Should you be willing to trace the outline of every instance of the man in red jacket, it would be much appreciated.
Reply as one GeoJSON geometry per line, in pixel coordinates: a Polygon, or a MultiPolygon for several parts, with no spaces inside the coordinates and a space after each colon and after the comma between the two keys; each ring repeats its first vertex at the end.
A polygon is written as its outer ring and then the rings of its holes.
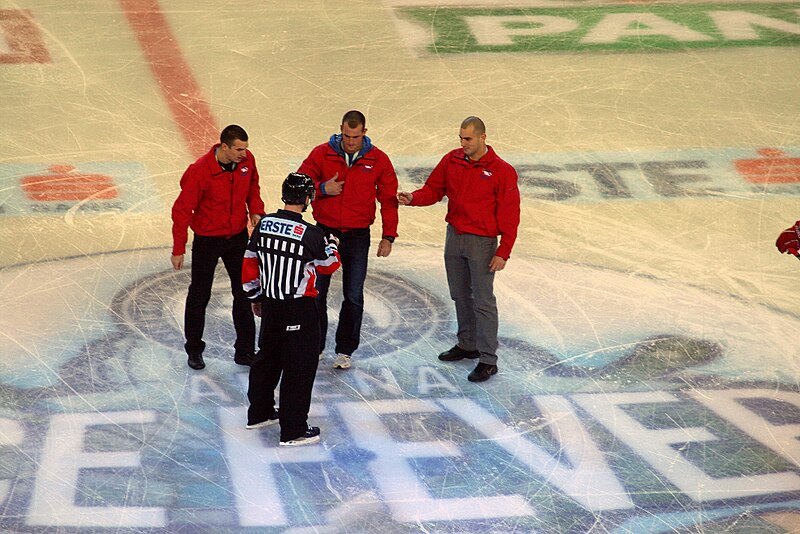
{"type": "Polygon", "coordinates": [[[234,360],[239,365],[249,365],[254,360],[255,322],[251,307],[241,285],[242,262],[248,238],[247,228],[248,216],[252,225],[257,225],[264,213],[264,203],[260,197],[259,178],[254,156],[248,149],[248,135],[239,125],[229,125],[221,132],[220,143],[213,146],[210,151],[188,167],[180,181],[181,191],[172,208],[172,221],[173,247],[171,261],[174,270],[182,270],[189,226],[194,234],[192,249],[191,280],[186,301],[184,323],[188,364],[193,369],[198,370],[206,367],[202,356],[205,346],[203,339],[206,307],[210,299],[215,269],[221,257],[231,282],[233,298],[233,319],[236,335],[234,360]]]}
{"type": "MultiPolygon", "coordinates": [[[[384,152],[374,146],[366,135],[365,117],[360,111],[351,110],[343,116],[339,134],[332,135],[328,141],[315,147],[301,165],[297,172],[310,176],[315,181],[316,195],[312,204],[313,216],[326,235],[331,234],[338,238],[342,269],[343,300],[337,326],[334,368],[347,370],[351,365],[351,356],[359,345],[364,303],[364,283],[366,278],[370,240],[370,227],[376,218],[376,200],[381,205],[382,236],[377,249],[377,257],[387,257],[391,252],[398,225],[397,179],[392,163],[384,152]]],[[[324,350],[328,325],[327,308],[327,296],[331,275],[320,275],[317,280],[317,301],[320,324],[320,358],[324,350]]]]}
{"type": "Polygon", "coordinates": [[[441,361],[456,361],[466,358],[479,358],[479,363],[467,378],[472,382],[486,381],[498,371],[497,354],[498,313],[493,288],[494,274],[504,269],[515,241],[520,219],[520,198],[517,173],[513,167],[501,159],[486,142],[485,124],[478,117],[469,117],[461,123],[460,134],[461,147],[446,154],[431,173],[423,187],[411,193],[402,192],[397,195],[401,205],[429,206],[448,196],[447,226],[444,255],[446,271],[450,294],[455,304],[458,327],[456,345],[439,355],[441,361]]]}
{"type": "Polygon", "coordinates": [[[781,253],[788,253],[800,258],[800,219],[792,226],[783,231],[778,237],[776,241],[776,246],[781,253]]]}

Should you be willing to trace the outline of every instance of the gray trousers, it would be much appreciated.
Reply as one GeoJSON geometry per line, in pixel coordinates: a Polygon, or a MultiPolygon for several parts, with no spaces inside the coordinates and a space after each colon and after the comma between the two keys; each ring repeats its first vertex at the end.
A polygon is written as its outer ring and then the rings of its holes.
{"type": "Polygon", "coordinates": [[[494,273],[489,271],[489,264],[497,249],[497,237],[488,237],[469,234],[457,234],[455,229],[448,224],[446,234],[444,253],[444,260],[450,295],[455,304],[458,327],[457,336],[458,344],[462,349],[479,351],[480,355],[479,361],[486,364],[497,365],[497,355],[498,313],[493,289],[494,273]]]}

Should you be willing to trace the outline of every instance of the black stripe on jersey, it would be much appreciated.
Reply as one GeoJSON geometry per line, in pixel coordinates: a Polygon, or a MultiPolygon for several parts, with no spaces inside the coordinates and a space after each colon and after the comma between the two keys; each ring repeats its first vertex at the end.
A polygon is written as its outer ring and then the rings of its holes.
{"type": "Polygon", "coordinates": [[[262,236],[262,244],[258,252],[261,257],[261,264],[264,266],[261,283],[265,290],[265,294],[268,298],[281,299],[292,297],[301,282],[303,266],[302,256],[304,248],[301,244],[277,237],[262,236]],[[271,284],[267,285],[268,280],[271,284]]]}

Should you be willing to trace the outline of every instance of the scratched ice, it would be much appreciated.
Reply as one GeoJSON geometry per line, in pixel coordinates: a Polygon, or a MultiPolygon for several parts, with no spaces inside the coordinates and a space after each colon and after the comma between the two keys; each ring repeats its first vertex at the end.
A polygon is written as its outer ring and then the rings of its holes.
{"type": "MultiPolygon", "coordinates": [[[[354,3],[204,2],[86,1],[72,7],[34,0],[0,3],[0,93],[5,101],[0,140],[0,361],[0,529],[4,532],[522,533],[797,532],[800,528],[800,313],[797,260],[777,254],[773,240],[796,219],[800,177],[797,91],[800,87],[800,9],[796,3],[649,3],[398,0],[354,3]],[[183,352],[182,319],[189,272],[170,270],[170,209],[183,169],[211,145],[221,125],[238,122],[248,130],[268,209],[279,208],[279,180],[337,128],[341,115],[353,107],[366,112],[370,137],[395,163],[401,190],[418,188],[444,153],[457,146],[459,121],[473,113],[487,121],[487,142],[518,169],[523,219],[511,259],[494,281],[500,315],[499,374],[479,385],[465,380],[475,361],[441,363],[435,356],[455,343],[455,320],[442,260],[446,205],[401,209],[400,235],[389,258],[370,258],[362,341],[350,370],[334,372],[330,352],[320,361],[309,422],[322,428],[320,445],[279,449],[277,427],[246,431],[247,369],[234,364],[227,276],[220,267],[206,318],[206,370],[190,370],[183,352]]],[[[335,330],[341,288],[338,274],[331,288],[330,334],[335,330]]]]}

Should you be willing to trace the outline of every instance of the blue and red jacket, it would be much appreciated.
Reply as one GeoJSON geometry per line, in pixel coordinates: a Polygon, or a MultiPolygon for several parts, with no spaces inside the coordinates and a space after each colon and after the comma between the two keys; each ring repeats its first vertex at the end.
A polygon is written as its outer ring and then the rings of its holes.
{"type": "Polygon", "coordinates": [[[313,216],[316,221],[328,227],[344,230],[367,228],[372,225],[376,217],[376,199],[380,206],[382,225],[382,236],[397,237],[398,217],[398,203],[396,198],[398,183],[394,168],[388,156],[372,144],[369,138],[365,135],[359,157],[349,168],[346,162],[344,153],[341,148],[341,134],[331,135],[329,142],[321,144],[314,148],[297,171],[308,175],[314,180],[317,191],[316,197],[312,204],[313,216]],[[338,181],[346,183],[342,191],[339,195],[326,195],[320,185],[338,173],[338,181]]]}

